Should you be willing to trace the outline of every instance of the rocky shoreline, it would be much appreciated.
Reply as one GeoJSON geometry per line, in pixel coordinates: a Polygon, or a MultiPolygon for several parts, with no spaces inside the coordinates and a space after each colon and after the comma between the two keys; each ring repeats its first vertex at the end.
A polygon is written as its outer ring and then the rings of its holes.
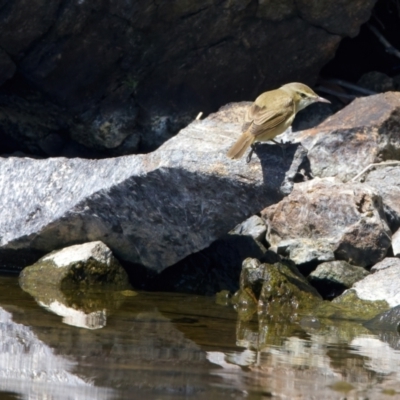
{"type": "Polygon", "coordinates": [[[399,256],[400,198],[400,93],[390,92],[356,100],[313,129],[283,134],[292,140],[285,160],[278,146],[266,144],[258,147],[253,160],[248,165],[245,160],[232,161],[224,155],[240,132],[240,122],[247,103],[230,104],[203,120],[195,121],[153,153],[101,160],[66,159],[58,158],[42,160],[24,157],[7,157],[0,160],[1,191],[4,208],[0,222],[0,258],[3,266],[17,270],[32,264],[41,256],[54,250],[78,243],[101,241],[107,245],[124,266],[138,287],[163,290],[174,290],[212,294],[224,289],[234,292],[238,287],[241,262],[250,256],[271,264],[287,262],[307,277],[310,283],[318,288],[324,298],[334,299],[347,288],[361,297],[358,288],[370,281],[367,291],[381,293],[372,300],[387,302],[391,307],[398,305],[388,290],[374,290],[382,279],[370,279],[384,273],[400,270],[399,256]],[[187,262],[194,254],[202,256],[205,261],[187,262]],[[150,278],[140,281],[144,269],[150,278]],[[381,269],[382,262],[390,266],[381,269]]]}

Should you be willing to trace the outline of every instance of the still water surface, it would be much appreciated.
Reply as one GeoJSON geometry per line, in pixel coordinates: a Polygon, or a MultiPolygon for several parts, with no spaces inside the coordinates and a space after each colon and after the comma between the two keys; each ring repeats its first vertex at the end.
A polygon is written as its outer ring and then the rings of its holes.
{"type": "Polygon", "coordinates": [[[238,321],[236,312],[229,306],[216,305],[214,298],[190,295],[161,293],[125,292],[108,306],[92,299],[90,305],[79,298],[74,300],[63,298],[47,304],[20,290],[16,277],[0,277],[0,399],[44,399],[48,400],[113,399],[383,399],[400,399],[400,338],[396,333],[382,332],[376,336],[359,324],[342,321],[322,321],[305,320],[300,324],[267,326],[254,321],[248,322],[238,321]]]}

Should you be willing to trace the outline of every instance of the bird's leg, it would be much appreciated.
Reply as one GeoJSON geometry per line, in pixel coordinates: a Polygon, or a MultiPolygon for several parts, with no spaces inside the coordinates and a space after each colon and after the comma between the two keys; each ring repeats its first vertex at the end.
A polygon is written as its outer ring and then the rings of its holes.
{"type": "Polygon", "coordinates": [[[278,145],[282,150],[284,160],[286,163],[286,148],[291,145],[291,142],[289,141],[284,143],[281,139],[281,141],[280,143],[276,141],[273,139],[271,139],[271,141],[278,145]]]}
{"type": "Polygon", "coordinates": [[[246,162],[249,163],[250,163],[251,159],[256,147],[256,143],[252,143],[250,147],[251,147],[251,149],[246,159],[246,162]]]}

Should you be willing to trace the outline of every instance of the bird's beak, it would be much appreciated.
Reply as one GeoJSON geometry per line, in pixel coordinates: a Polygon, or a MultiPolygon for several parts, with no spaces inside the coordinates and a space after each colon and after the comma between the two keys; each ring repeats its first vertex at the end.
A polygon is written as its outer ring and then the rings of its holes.
{"type": "Polygon", "coordinates": [[[322,97],[318,97],[315,99],[315,103],[316,102],[330,103],[328,104],[332,103],[328,100],[322,97]]]}

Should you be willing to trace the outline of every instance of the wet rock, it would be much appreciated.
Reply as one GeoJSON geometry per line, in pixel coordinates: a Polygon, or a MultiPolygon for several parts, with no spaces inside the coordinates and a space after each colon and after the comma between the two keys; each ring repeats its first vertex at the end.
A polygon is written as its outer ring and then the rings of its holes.
{"type": "Polygon", "coordinates": [[[385,214],[390,227],[393,233],[397,231],[400,227],[400,163],[397,165],[381,165],[366,172],[360,179],[370,186],[375,188],[380,195],[382,199],[385,214]]]}
{"type": "Polygon", "coordinates": [[[78,245],[74,245],[51,253],[41,258],[34,264],[25,268],[21,273],[19,279],[20,284],[23,290],[30,292],[40,291],[47,286],[54,286],[60,289],[69,289],[83,287],[113,287],[121,290],[129,288],[128,278],[126,273],[112,254],[109,248],[101,242],[97,241],[78,245]]]}
{"type": "Polygon", "coordinates": [[[244,158],[238,161],[227,159],[226,152],[240,133],[241,121],[245,106],[238,104],[226,107],[202,121],[195,121],[155,152],[147,155],[130,156],[100,160],[92,160],[56,158],[43,160],[11,157],[0,159],[0,191],[3,207],[0,219],[0,259],[4,265],[19,266],[34,262],[38,255],[79,242],[100,240],[107,244],[116,256],[129,262],[143,265],[158,272],[186,257],[205,248],[231,230],[235,225],[269,205],[276,203],[283,197],[280,188],[296,148],[292,145],[287,151],[287,161],[283,160],[280,146],[261,146],[249,165],[244,158]]]}
{"type": "Polygon", "coordinates": [[[265,223],[261,218],[256,215],[254,215],[241,223],[234,228],[230,233],[232,234],[245,235],[253,237],[256,240],[263,242],[265,238],[265,236],[267,229],[265,223]]]}
{"type": "Polygon", "coordinates": [[[278,204],[263,210],[262,215],[268,227],[267,240],[271,245],[278,248],[282,242],[289,241],[290,245],[286,247],[289,257],[293,257],[289,250],[295,251],[293,256],[300,255],[299,261],[315,259],[331,258],[331,253],[329,249],[334,253],[336,259],[344,260],[359,266],[370,266],[384,258],[391,243],[390,239],[391,233],[387,225],[380,196],[369,186],[355,183],[343,184],[339,181],[332,178],[317,179],[296,184],[292,193],[278,204]],[[310,241],[314,240],[316,244],[310,248],[302,249],[303,245],[310,246],[310,241]]]}
{"type": "MultiPolygon", "coordinates": [[[[366,0],[331,6],[329,1],[274,2],[264,1],[197,2],[179,1],[166,4],[157,4],[142,0],[132,3],[121,0],[110,2],[68,2],[41,0],[27,8],[27,0],[18,0],[0,9],[3,36],[0,40],[0,45],[15,61],[18,70],[27,82],[64,109],[77,122],[67,134],[79,142],[107,152],[115,151],[133,131],[141,141],[141,150],[152,150],[173,135],[200,111],[208,113],[229,101],[256,98],[256,87],[271,88],[295,79],[309,83],[314,82],[321,67],[334,56],[338,44],[343,37],[356,35],[362,23],[368,20],[375,0],[366,0]],[[237,54],[242,54],[241,61],[237,63],[237,54]]],[[[12,137],[13,131],[8,128],[7,133],[12,137]]]]}
{"type": "Polygon", "coordinates": [[[395,257],[399,257],[400,255],[400,229],[393,235],[392,240],[392,244],[393,254],[395,257]]]}
{"type": "Polygon", "coordinates": [[[392,78],[385,74],[381,72],[377,71],[370,71],[370,72],[363,74],[357,83],[361,86],[365,88],[379,93],[384,92],[391,91],[395,90],[393,77],[392,78]]]}
{"type": "Polygon", "coordinates": [[[400,155],[400,93],[396,92],[387,93],[356,99],[349,105],[326,120],[316,128],[293,134],[293,140],[300,142],[308,151],[308,157],[312,174],[317,177],[335,177],[346,182],[355,176],[371,163],[399,159],[400,155]]]}
{"type": "Polygon", "coordinates": [[[322,294],[324,298],[331,299],[341,294],[346,289],[350,288],[356,282],[369,275],[368,271],[361,267],[355,266],[343,261],[332,261],[330,262],[325,262],[319,265],[307,278],[310,283],[322,294]]]}
{"type": "Polygon", "coordinates": [[[396,258],[386,258],[372,267],[371,270],[371,274],[362,280],[354,284],[352,288],[344,292],[342,296],[339,297],[334,301],[340,304],[346,301],[346,297],[354,295],[361,300],[386,302],[390,307],[394,307],[400,305],[400,290],[399,286],[400,278],[400,259],[396,258]]]}
{"type": "Polygon", "coordinates": [[[304,312],[317,304],[322,300],[318,293],[297,270],[294,266],[290,266],[282,263],[271,264],[263,263],[256,259],[247,258],[243,263],[240,281],[240,290],[232,297],[232,302],[239,314],[240,319],[245,320],[249,320],[256,311],[263,316],[268,316],[269,319],[279,321],[296,319],[299,312],[304,312]]]}
{"type": "MultiPolygon", "coordinates": [[[[390,331],[398,333],[400,332],[400,305],[394,307],[387,311],[383,312],[364,324],[367,328],[375,332],[380,332],[378,333],[390,331]]],[[[398,335],[396,335],[397,343],[397,350],[398,346],[399,339],[398,335]]]]}

